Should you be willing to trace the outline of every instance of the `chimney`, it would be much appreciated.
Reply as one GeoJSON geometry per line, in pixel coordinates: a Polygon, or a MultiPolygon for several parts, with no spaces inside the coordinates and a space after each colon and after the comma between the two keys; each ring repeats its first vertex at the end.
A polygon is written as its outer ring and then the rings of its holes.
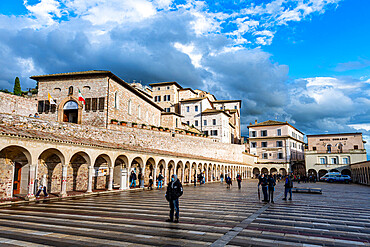
{"type": "Polygon", "coordinates": [[[256,125],[258,123],[256,119],[255,122],[256,125]]]}

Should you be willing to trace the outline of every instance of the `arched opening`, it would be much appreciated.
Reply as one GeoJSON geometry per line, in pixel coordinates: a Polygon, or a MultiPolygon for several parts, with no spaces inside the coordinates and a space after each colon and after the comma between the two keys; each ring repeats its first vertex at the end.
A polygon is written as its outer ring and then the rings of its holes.
{"type": "Polygon", "coordinates": [[[55,149],[46,149],[39,157],[39,162],[37,172],[37,179],[40,183],[46,174],[47,184],[47,192],[54,195],[58,196],[61,191],[62,179],[62,167],[65,162],[63,154],[59,150],[55,149]]]}
{"type": "Polygon", "coordinates": [[[212,181],[213,180],[212,177],[213,173],[212,164],[209,164],[208,167],[208,182],[212,181]]]}
{"type": "Polygon", "coordinates": [[[326,174],[327,172],[328,174],[328,171],[324,169],[320,169],[322,170],[319,170],[318,174],[319,178],[320,178],[326,174]]]}
{"type": "Polygon", "coordinates": [[[258,178],[258,177],[260,173],[260,172],[259,168],[255,167],[254,169],[253,167],[253,174],[254,178],[258,178]]]}
{"type": "Polygon", "coordinates": [[[287,172],[285,168],[280,168],[279,171],[280,175],[285,176],[287,175],[287,172]]]}
{"type": "Polygon", "coordinates": [[[197,178],[197,174],[198,176],[197,171],[197,167],[196,163],[192,163],[191,169],[192,171],[190,180],[194,183],[194,179],[196,182],[197,178]]]}
{"type": "Polygon", "coordinates": [[[336,146],[338,147],[338,151],[339,153],[343,153],[343,145],[344,144],[340,143],[336,146]]]}
{"type": "Polygon", "coordinates": [[[123,189],[127,187],[127,180],[129,175],[128,172],[128,159],[125,155],[121,155],[117,157],[114,164],[113,175],[113,187],[114,189],[117,188],[123,189]],[[122,172],[124,172],[125,177],[124,178],[122,172]]]}
{"type": "Polygon", "coordinates": [[[183,164],[180,160],[177,164],[176,169],[176,175],[177,175],[179,180],[183,183],[183,164]]]}
{"type": "Polygon", "coordinates": [[[63,107],[63,122],[78,123],[78,104],[77,102],[73,100],[70,100],[66,102],[63,107]]]}
{"type": "Polygon", "coordinates": [[[275,168],[271,168],[270,170],[270,174],[275,175],[278,173],[277,169],[275,168]]]}
{"type": "Polygon", "coordinates": [[[348,169],[343,169],[341,172],[342,175],[346,175],[351,176],[351,171],[348,169]]]}
{"type": "Polygon", "coordinates": [[[264,167],[264,168],[261,169],[261,173],[267,175],[268,173],[268,169],[264,167]]]}
{"type": "Polygon", "coordinates": [[[86,153],[82,152],[77,152],[79,153],[74,154],[71,158],[67,168],[67,191],[80,191],[82,192],[87,190],[88,173],[90,164],[91,163],[90,158],[86,153]]]}
{"type": "Polygon", "coordinates": [[[191,180],[190,178],[191,176],[190,171],[191,173],[190,164],[189,162],[186,162],[185,166],[184,175],[184,183],[190,183],[190,179],[191,180]]]}
{"type": "Polygon", "coordinates": [[[94,190],[103,190],[108,188],[109,176],[109,172],[110,172],[109,168],[111,164],[109,156],[105,154],[100,154],[96,159],[94,165],[94,181],[93,186],[94,190]]]}
{"type": "Polygon", "coordinates": [[[168,171],[167,182],[168,184],[171,180],[171,176],[175,173],[175,164],[173,160],[171,160],[168,164],[168,171]]]}
{"type": "Polygon", "coordinates": [[[317,178],[317,174],[316,170],[312,169],[309,169],[308,172],[308,177],[311,178],[309,177],[316,178],[317,178]]]}
{"type": "Polygon", "coordinates": [[[153,158],[149,158],[146,163],[145,169],[144,180],[144,186],[148,186],[149,184],[149,178],[152,177],[153,181],[153,185],[154,183],[155,178],[154,177],[155,161],[153,158]]]}
{"type": "Polygon", "coordinates": [[[15,196],[25,196],[28,194],[29,176],[29,172],[31,160],[31,156],[29,152],[25,149],[21,147],[17,146],[10,146],[5,148],[0,151],[0,166],[2,170],[0,177],[1,182],[0,185],[0,198],[9,198],[15,196]]]}
{"type": "Polygon", "coordinates": [[[140,183],[139,177],[143,178],[143,173],[144,165],[143,160],[139,157],[137,157],[133,159],[131,163],[131,167],[130,171],[136,174],[136,180],[134,181],[139,181],[139,182],[135,182],[136,187],[140,187],[140,183]]]}
{"type": "Polygon", "coordinates": [[[327,153],[331,153],[332,149],[331,151],[332,146],[333,145],[329,144],[327,146],[327,153]]]}

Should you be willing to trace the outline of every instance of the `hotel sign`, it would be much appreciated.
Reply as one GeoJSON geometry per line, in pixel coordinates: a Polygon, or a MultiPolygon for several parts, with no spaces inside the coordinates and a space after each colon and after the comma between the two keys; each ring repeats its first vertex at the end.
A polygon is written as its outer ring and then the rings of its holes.
{"type": "Polygon", "coordinates": [[[330,140],[335,141],[346,140],[349,138],[334,138],[332,139],[329,138],[325,139],[320,139],[320,141],[332,141],[330,140]]]}

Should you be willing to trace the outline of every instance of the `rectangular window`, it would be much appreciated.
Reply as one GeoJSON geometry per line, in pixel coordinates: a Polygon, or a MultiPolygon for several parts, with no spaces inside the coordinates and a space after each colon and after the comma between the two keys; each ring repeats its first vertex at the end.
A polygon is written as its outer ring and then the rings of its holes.
{"type": "Polygon", "coordinates": [[[267,147],[267,142],[261,142],[261,147],[267,147]]]}
{"type": "Polygon", "coordinates": [[[257,148],[257,143],[255,142],[251,142],[251,148],[257,148]]]}
{"type": "Polygon", "coordinates": [[[331,158],[331,164],[337,164],[337,159],[335,158],[331,158]]]}
{"type": "Polygon", "coordinates": [[[45,107],[44,105],[45,109],[44,110],[46,114],[49,113],[50,108],[50,104],[49,100],[45,100],[45,107]]]}
{"type": "Polygon", "coordinates": [[[314,147],[316,146],[312,147],[313,151],[316,151],[316,147],[314,147]]]}
{"type": "Polygon", "coordinates": [[[282,147],[283,146],[283,142],[281,141],[276,141],[276,146],[278,147],[282,147]]]}
{"type": "Polygon", "coordinates": [[[348,158],[344,158],[342,159],[343,163],[344,164],[349,164],[349,159],[348,158]]]}
{"type": "Polygon", "coordinates": [[[99,108],[98,107],[99,111],[104,111],[105,98],[104,97],[100,97],[99,100],[99,106],[98,104],[99,108]]]}
{"type": "Polygon", "coordinates": [[[97,100],[99,99],[95,98],[92,98],[92,111],[96,111],[97,109],[97,100]]]}
{"type": "Polygon", "coordinates": [[[218,131],[216,130],[211,130],[211,136],[217,136],[218,135],[218,131]]]}
{"type": "Polygon", "coordinates": [[[208,131],[203,131],[204,134],[208,136],[208,131]]]}
{"type": "Polygon", "coordinates": [[[170,112],[170,108],[165,108],[165,112],[170,112]]]}
{"type": "Polygon", "coordinates": [[[38,102],[38,113],[40,113],[44,112],[44,102],[45,101],[41,100],[39,101],[38,102]]]}
{"type": "Polygon", "coordinates": [[[320,164],[326,164],[326,158],[320,158],[320,164]]]}
{"type": "Polygon", "coordinates": [[[283,153],[278,153],[278,159],[283,159],[283,153]]]}
{"type": "Polygon", "coordinates": [[[204,120],[204,126],[207,126],[207,120],[204,120]]]}
{"type": "Polygon", "coordinates": [[[250,131],[251,138],[252,137],[256,137],[257,136],[257,132],[255,131],[250,131]]]}
{"type": "Polygon", "coordinates": [[[167,95],[167,101],[170,101],[170,95],[167,95]]]}
{"type": "Polygon", "coordinates": [[[55,104],[52,104],[50,107],[50,109],[51,113],[55,113],[56,111],[56,105],[57,101],[55,100],[54,99],[55,104]]]}
{"type": "Polygon", "coordinates": [[[354,149],[358,149],[358,145],[354,145],[354,149]]]}
{"type": "Polygon", "coordinates": [[[186,111],[189,112],[190,112],[190,107],[188,106],[186,106],[186,111]]]}
{"type": "Polygon", "coordinates": [[[237,106],[234,106],[234,109],[237,109],[237,106]]]}
{"type": "Polygon", "coordinates": [[[267,136],[267,130],[261,130],[261,136],[267,136]]]}
{"type": "Polygon", "coordinates": [[[216,119],[213,119],[213,125],[216,125],[216,119]]]}
{"type": "Polygon", "coordinates": [[[268,159],[268,154],[267,153],[263,153],[262,156],[263,159],[268,159]]]}
{"type": "Polygon", "coordinates": [[[195,120],[195,126],[198,126],[198,120],[195,120]]]}
{"type": "Polygon", "coordinates": [[[198,106],[196,104],[195,108],[195,112],[198,112],[198,106]]]}
{"type": "Polygon", "coordinates": [[[190,122],[188,121],[186,122],[188,126],[190,126],[190,122]]]}
{"type": "Polygon", "coordinates": [[[85,103],[85,111],[88,112],[91,110],[91,98],[86,98],[85,103]]]}
{"type": "Polygon", "coordinates": [[[277,136],[281,136],[281,129],[277,129],[277,136]]]}

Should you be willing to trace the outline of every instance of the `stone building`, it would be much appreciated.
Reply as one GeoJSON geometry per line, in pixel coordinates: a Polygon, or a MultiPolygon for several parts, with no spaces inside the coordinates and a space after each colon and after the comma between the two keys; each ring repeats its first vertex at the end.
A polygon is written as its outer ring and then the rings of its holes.
{"type": "Polygon", "coordinates": [[[355,183],[357,183],[366,185],[370,185],[370,161],[365,161],[361,162],[350,164],[352,175],[352,181],[355,183]]]}
{"type": "Polygon", "coordinates": [[[287,122],[283,122],[271,120],[259,123],[256,120],[254,124],[250,123],[248,127],[249,131],[249,146],[251,154],[258,156],[258,161],[256,165],[253,169],[253,174],[256,176],[261,173],[279,173],[284,175],[289,171],[301,171],[304,164],[304,133],[294,127],[287,122]]]}
{"type": "Polygon", "coordinates": [[[328,172],[340,172],[346,175],[351,175],[350,164],[365,161],[367,160],[366,153],[366,149],[363,147],[365,142],[362,137],[362,133],[340,133],[336,134],[307,135],[308,148],[305,152],[305,159],[306,169],[308,174],[320,177],[324,175],[328,172]]]}
{"type": "Polygon", "coordinates": [[[134,88],[114,74],[109,71],[102,71],[95,70],[89,71],[57,74],[34,76],[30,77],[38,82],[38,111],[40,118],[53,121],[66,122],[99,126],[107,126],[111,120],[115,120],[150,125],[160,126],[162,108],[151,100],[150,95],[134,88]],[[85,99],[85,104],[79,100],[79,90],[85,99]],[[56,104],[50,104],[48,97],[49,93],[56,104]]]}

